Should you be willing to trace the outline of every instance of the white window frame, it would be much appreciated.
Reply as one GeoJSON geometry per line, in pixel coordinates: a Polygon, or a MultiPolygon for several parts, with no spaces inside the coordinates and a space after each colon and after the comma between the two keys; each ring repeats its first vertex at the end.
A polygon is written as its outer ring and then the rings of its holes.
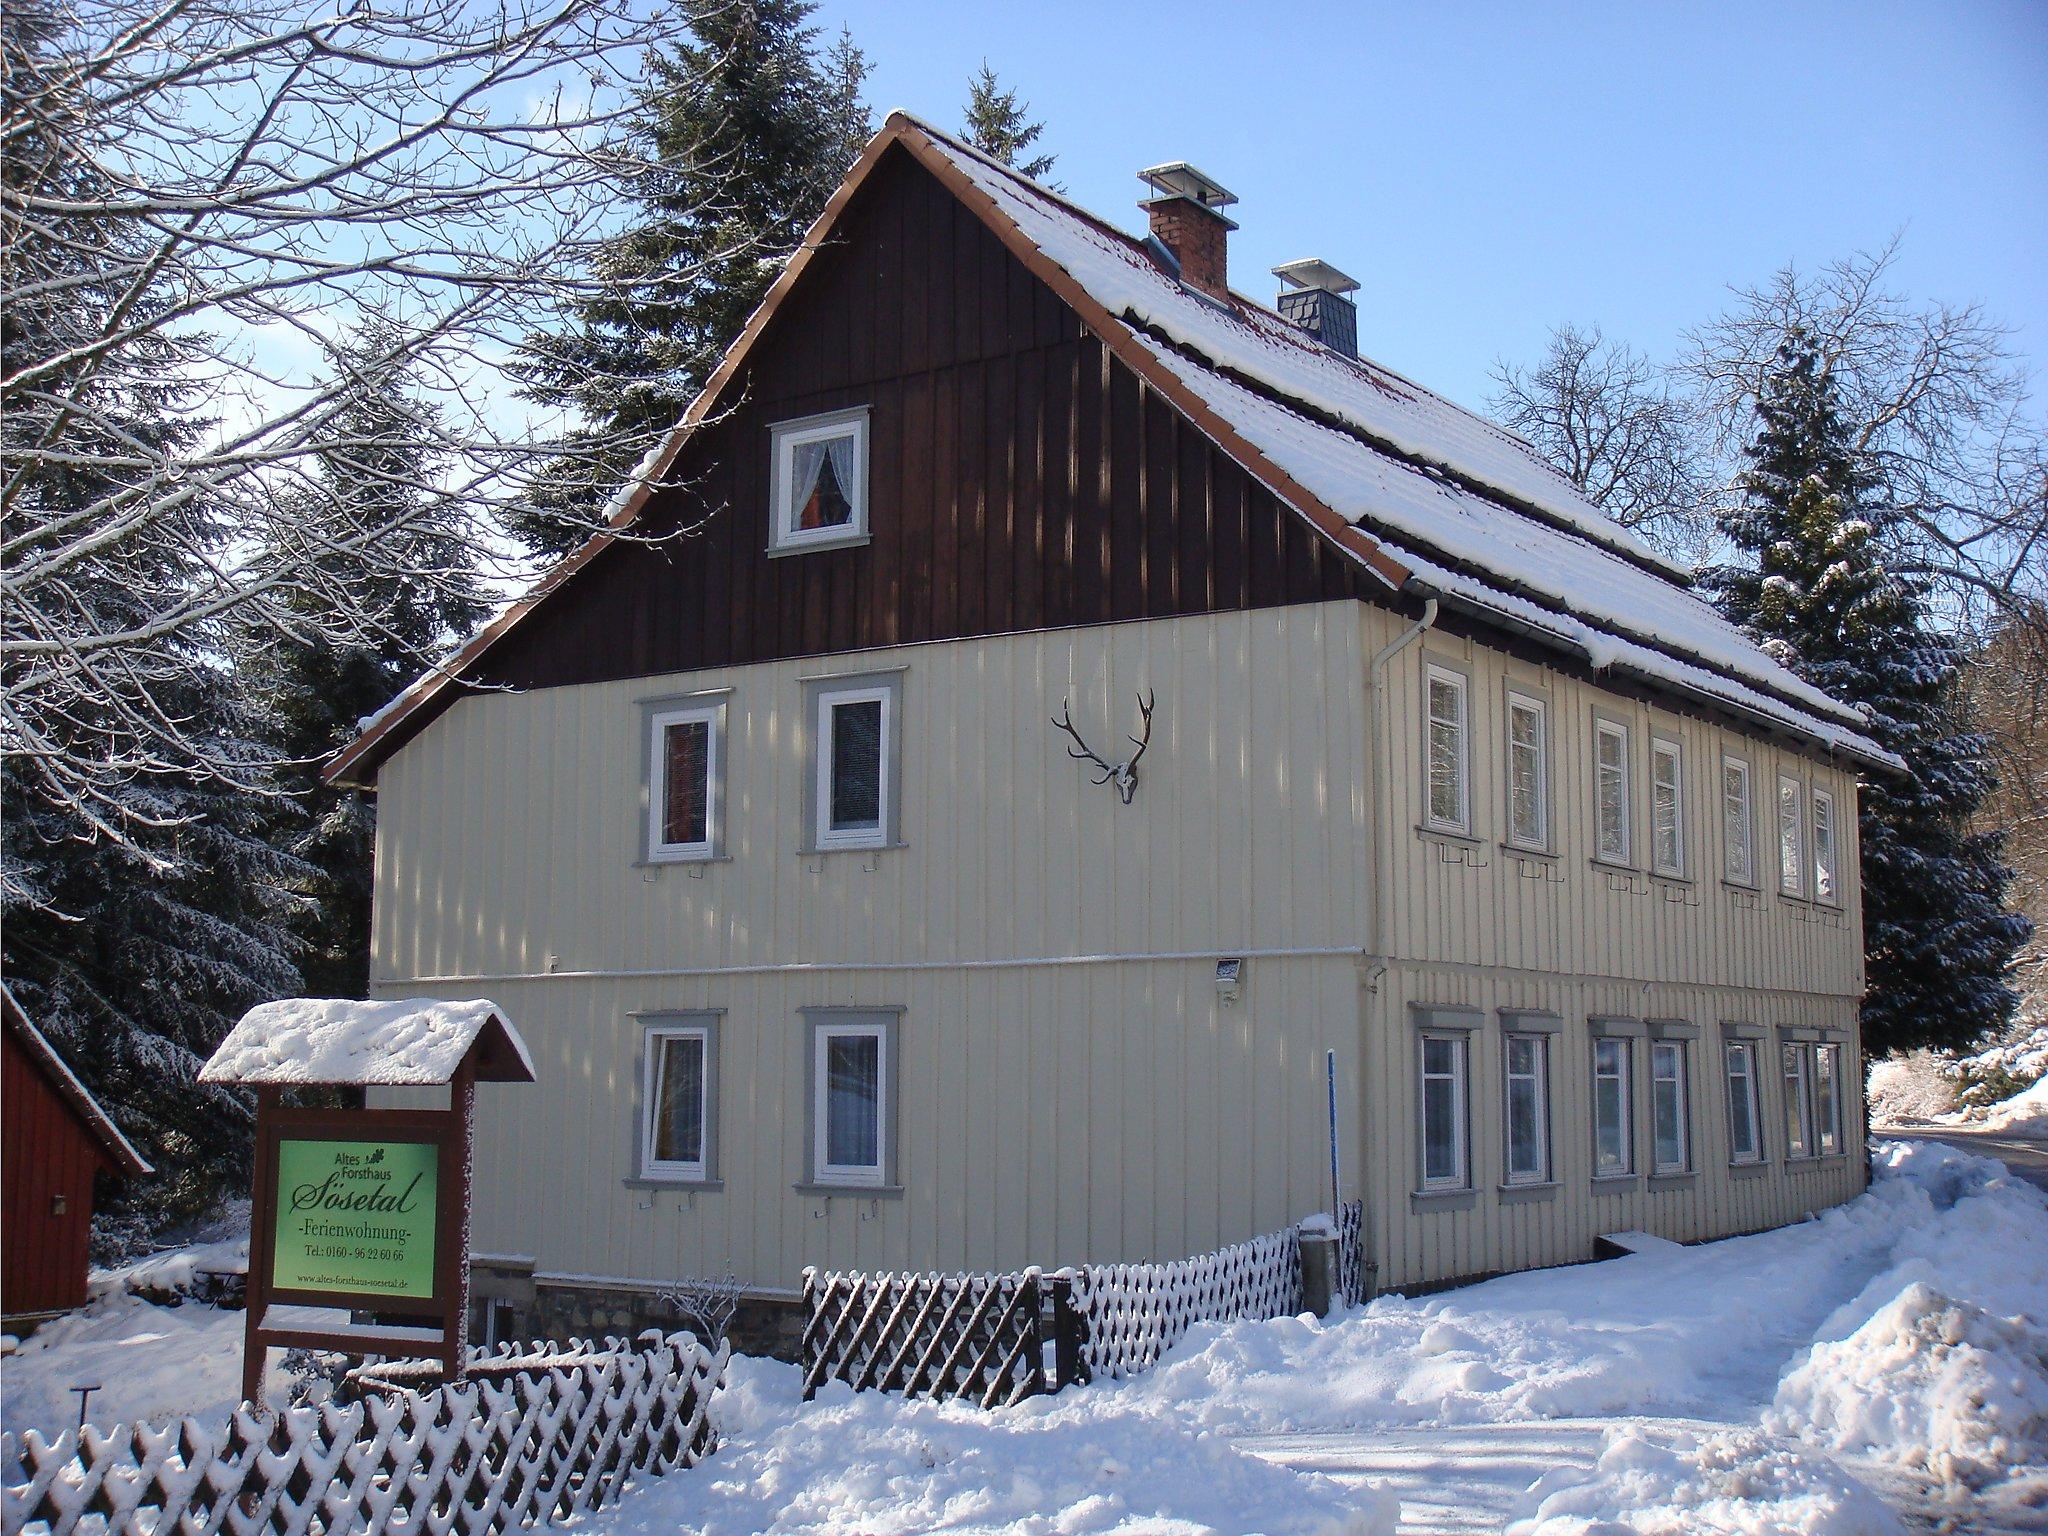
{"type": "Polygon", "coordinates": [[[1732,1166],[1754,1166],[1765,1161],[1761,1095],[1758,1074],[1757,1041],[1742,1039],[1725,1041],[1723,1046],[1724,1082],[1728,1091],[1729,1123],[1729,1161],[1732,1166]],[[1741,1080],[1740,1091],[1745,1095],[1751,1143],[1747,1149],[1738,1148],[1735,1138],[1735,1122],[1732,1109],[1739,1076],[1741,1080]],[[1746,1064],[1739,1075],[1735,1070],[1734,1064],[1739,1058],[1746,1064]]]}
{"type": "Polygon", "coordinates": [[[1748,760],[1725,753],[1722,760],[1721,817],[1724,851],[1724,878],[1731,884],[1753,888],[1756,884],[1755,851],[1755,820],[1752,770],[1748,760]],[[1731,802],[1729,780],[1731,773],[1740,781],[1740,834],[1731,826],[1731,802]]]}
{"type": "Polygon", "coordinates": [[[1508,1030],[1503,1036],[1502,1059],[1503,1105],[1503,1178],[1507,1186],[1533,1185],[1552,1182],[1549,1076],[1549,1034],[1508,1030]],[[1533,1170],[1514,1168],[1514,1084],[1523,1077],[1533,1081],[1536,1119],[1535,1136],[1537,1167],[1533,1170]],[[1534,1046],[1534,1074],[1516,1074],[1512,1069],[1514,1045],[1525,1042],[1534,1046]]]}
{"type": "Polygon", "coordinates": [[[891,776],[895,742],[895,689],[887,684],[863,684],[839,688],[821,688],[817,695],[814,720],[816,777],[814,782],[815,838],[818,849],[869,849],[889,846],[894,836],[891,776]],[[831,789],[834,764],[834,748],[831,727],[832,712],[837,705],[880,702],[877,826],[836,829],[831,824],[831,789]]]}
{"type": "Polygon", "coordinates": [[[1839,862],[1839,842],[1835,795],[1827,790],[1816,788],[1812,791],[1809,821],[1813,868],[1813,894],[1816,901],[1831,905],[1839,902],[1838,866],[1839,862]],[[1825,846],[1822,831],[1824,825],[1826,829],[1825,846]]]}
{"type": "Polygon", "coordinates": [[[1464,1031],[1424,1029],[1418,1032],[1418,1098],[1417,1105],[1419,1189],[1427,1193],[1470,1189],[1469,1099],[1470,1055],[1468,1034],[1464,1031]],[[1428,1162],[1429,1133],[1428,1082],[1445,1074],[1432,1074],[1428,1067],[1428,1048],[1432,1042],[1444,1042],[1452,1047],[1453,1071],[1449,1075],[1452,1091],[1454,1173],[1431,1177],[1428,1162]]]}
{"type": "Polygon", "coordinates": [[[1510,687],[1507,694],[1506,723],[1507,832],[1509,845],[1539,851],[1547,851],[1550,845],[1548,762],[1548,705],[1545,699],[1510,687]],[[1535,720],[1534,761],[1535,830],[1533,836],[1525,836],[1518,826],[1516,812],[1516,755],[1524,750],[1515,740],[1515,722],[1518,711],[1532,714],[1535,720]]]}
{"type": "Polygon", "coordinates": [[[724,704],[720,703],[650,710],[648,718],[647,822],[646,857],[651,862],[679,862],[714,858],[720,840],[721,774],[724,751],[724,704]],[[668,787],[667,776],[666,732],[673,725],[704,723],[707,727],[705,802],[705,838],[696,842],[672,843],[664,841],[668,787]]]}
{"type": "Polygon", "coordinates": [[[812,1125],[811,1176],[815,1183],[853,1187],[883,1187],[888,1181],[892,1124],[891,1078],[895,1069],[890,1057],[891,1028],[885,1020],[869,1017],[815,1020],[812,1026],[812,1125]],[[873,1038],[877,1043],[877,1073],[876,1162],[872,1164],[835,1164],[828,1161],[830,1094],[829,1071],[829,1041],[846,1038],[873,1038]]]}
{"type": "Polygon", "coordinates": [[[1594,1178],[1599,1179],[1632,1177],[1636,1173],[1633,1079],[1635,1056],[1633,1039],[1626,1036],[1601,1036],[1594,1039],[1591,1052],[1592,1084],[1590,1121],[1592,1129],[1594,1178]],[[1602,1171],[1600,1164],[1600,1104],[1599,1087],[1602,1076],[1601,1061],[1603,1047],[1614,1047],[1620,1052],[1621,1068],[1616,1076],[1620,1090],[1620,1116],[1622,1135],[1622,1166],[1602,1171]]]}
{"type": "Polygon", "coordinates": [[[1686,1040],[1674,1039],[1652,1039],[1650,1043],[1652,1173],[1656,1175],[1681,1174],[1692,1169],[1692,1138],[1690,1117],[1689,1062],[1686,1040]],[[1666,1082],[1672,1084],[1676,1099],[1678,1142],[1678,1158],[1667,1162],[1661,1155],[1657,1119],[1659,1087],[1666,1082]],[[1661,1060],[1675,1062],[1675,1071],[1668,1077],[1660,1073],[1661,1060]]]}
{"type": "Polygon", "coordinates": [[[1805,787],[1799,778],[1780,773],[1777,780],[1778,790],[1776,817],[1780,891],[1790,896],[1803,897],[1805,893],[1805,863],[1808,844],[1805,819],[1805,787]]]}
{"type": "Polygon", "coordinates": [[[1424,800],[1425,826],[1469,836],[1471,826],[1471,758],[1470,749],[1471,713],[1470,680],[1463,672],[1428,661],[1424,671],[1424,800]],[[1440,817],[1436,812],[1434,735],[1438,724],[1454,724],[1457,736],[1456,772],[1457,814],[1455,821],[1440,817]],[[1434,709],[1435,685],[1444,682],[1454,691],[1459,712],[1455,721],[1440,720],[1434,709]]]}
{"type": "Polygon", "coordinates": [[[1779,1075],[1786,1125],[1786,1162],[1807,1161],[1817,1156],[1816,1119],[1813,1092],[1813,1066],[1810,1046],[1804,1042],[1781,1042],[1779,1075]]]}
{"type": "Polygon", "coordinates": [[[642,1067],[643,1096],[639,1170],[642,1179],[704,1182],[712,1162],[712,1142],[715,1126],[715,1033],[710,1021],[652,1024],[645,1032],[642,1067]],[[702,1056],[699,1111],[700,1143],[696,1160],[661,1159],[657,1155],[657,1118],[661,1101],[661,1073],[664,1063],[666,1042],[677,1039],[698,1040],[702,1056]]]}
{"type": "Polygon", "coordinates": [[[1823,1042],[1812,1046],[1812,1059],[1816,1130],[1816,1155],[1824,1157],[1838,1155],[1844,1150],[1844,1112],[1843,1048],[1839,1043],[1823,1042]],[[1828,1063],[1828,1071],[1822,1072],[1823,1062],[1828,1063]],[[1827,1084],[1824,1104],[1822,1085],[1827,1084]]]}
{"type": "Polygon", "coordinates": [[[866,406],[777,422],[770,427],[770,551],[776,553],[863,543],[868,539],[869,424],[866,406]],[[849,501],[851,516],[845,525],[806,530],[795,526],[797,511],[793,483],[795,451],[799,446],[849,436],[854,439],[856,466],[853,486],[841,486],[849,501]]]}
{"type": "Polygon", "coordinates": [[[1684,772],[1682,744],[1671,738],[1653,735],[1651,759],[1651,856],[1653,873],[1682,878],[1686,871],[1686,857],[1684,815],[1684,772]],[[1665,762],[1670,764],[1671,832],[1671,858],[1667,861],[1657,821],[1661,784],[1659,768],[1665,762]]]}
{"type": "Polygon", "coordinates": [[[1626,866],[1632,858],[1632,793],[1630,765],[1631,739],[1630,727],[1624,723],[1600,717],[1594,723],[1594,835],[1595,857],[1601,862],[1626,866]],[[1609,770],[1602,760],[1602,746],[1608,740],[1616,741],[1620,747],[1619,778],[1619,850],[1607,847],[1603,814],[1602,785],[1609,770]]]}

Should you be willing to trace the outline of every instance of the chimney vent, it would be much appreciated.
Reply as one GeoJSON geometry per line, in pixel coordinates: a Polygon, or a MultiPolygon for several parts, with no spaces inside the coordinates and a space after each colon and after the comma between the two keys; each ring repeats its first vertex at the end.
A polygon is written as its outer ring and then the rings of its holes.
{"type": "Polygon", "coordinates": [[[1151,235],[1172,254],[1180,266],[1183,281],[1218,300],[1228,301],[1227,237],[1238,226],[1220,211],[1238,199],[1207,175],[1182,160],[1145,169],[1138,174],[1156,193],[1139,204],[1149,213],[1151,235]]]}
{"type": "Polygon", "coordinates": [[[1338,353],[1349,358],[1357,358],[1356,305],[1348,296],[1359,288],[1359,283],[1323,260],[1312,258],[1291,262],[1272,269],[1285,286],[1276,303],[1281,316],[1338,353]]]}

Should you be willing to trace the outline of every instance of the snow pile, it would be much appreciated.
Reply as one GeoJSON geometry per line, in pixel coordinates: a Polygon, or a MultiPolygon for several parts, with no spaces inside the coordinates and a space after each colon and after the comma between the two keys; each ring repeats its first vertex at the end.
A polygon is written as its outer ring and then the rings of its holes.
{"type": "Polygon", "coordinates": [[[447,1083],[478,1034],[495,1019],[531,1074],[531,1061],[517,1032],[489,1000],[449,1001],[425,998],[378,1001],[296,998],[260,1004],[247,1012],[214,1053],[199,1076],[204,1082],[376,1085],[429,1085],[447,1083]]]}
{"type": "Polygon", "coordinates": [[[1652,1536],[1895,1536],[1900,1528],[1894,1516],[1876,1497],[1830,1462],[1776,1443],[1754,1430],[1738,1429],[1701,1434],[1624,1429],[1612,1432],[1593,1471],[1561,1470],[1539,1479],[1525,1498],[1526,1517],[1508,1526],[1509,1536],[1592,1536],[1636,1532],[1652,1536]]]}
{"type": "Polygon", "coordinates": [[[1984,1131],[2024,1137],[2048,1138],[2048,1077],[2043,1077],[2021,1093],[1985,1110],[1971,1123],[1984,1131]]]}
{"type": "Polygon", "coordinates": [[[757,1533],[859,1532],[863,1536],[919,1536],[923,1533],[1010,1531],[1042,1536],[1111,1532],[1263,1532],[1283,1536],[1393,1536],[1397,1502],[1381,1493],[1289,1471],[1236,1448],[1226,1437],[1194,1430],[1140,1406],[1114,1388],[1064,1393],[990,1413],[965,1404],[912,1401],[830,1385],[808,1406],[800,1401],[800,1374],[793,1366],[739,1357],[720,1401],[722,1445],[715,1455],[686,1474],[673,1475],[585,1523],[588,1532],[742,1536],[757,1533]]]}

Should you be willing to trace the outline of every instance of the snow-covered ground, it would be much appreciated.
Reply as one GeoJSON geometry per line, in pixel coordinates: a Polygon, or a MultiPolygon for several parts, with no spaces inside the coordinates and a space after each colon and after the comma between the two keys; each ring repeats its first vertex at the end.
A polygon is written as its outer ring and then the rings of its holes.
{"type": "Polygon", "coordinates": [[[1869,1078],[1869,1095],[1874,1123],[1890,1127],[1951,1126],[2004,1135],[2048,1139],[2048,1022],[2021,1023],[2006,1039],[1975,1052],[1953,1055],[1921,1050],[1873,1062],[1869,1078]],[[2008,1085],[2023,1084],[2016,1093],[2008,1085]]]}
{"type": "MultiPolygon", "coordinates": [[[[1152,1373],[994,1412],[830,1389],[804,1406],[793,1367],[740,1358],[721,1406],[723,1445],[704,1465],[642,1489],[587,1524],[594,1536],[776,1532],[1295,1533],[1510,1529],[1524,1536],[1616,1536],[1628,1532],[1892,1534],[1900,1490],[1916,1491],[1959,1530],[2048,1529],[2048,1200],[1992,1163],[1934,1144],[1888,1145],[1871,1193],[1791,1229],[1689,1248],[1657,1243],[1611,1262],[1513,1276],[1418,1301],[1390,1297],[1332,1318],[1197,1327],[1152,1373]]],[[[105,1337],[63,1336],[7,1361],[9,1426],[18,1391],[61,1402],[43,1386],[108,1357],[119,1320],[108,1317],[105,1337]]],[[[138,1363],[192,1347],[151,1320],[158,1342],[130,1335],[138,1363]]],[[[215,1391],[193,1379],[184,1407],[215,1391]]]]}

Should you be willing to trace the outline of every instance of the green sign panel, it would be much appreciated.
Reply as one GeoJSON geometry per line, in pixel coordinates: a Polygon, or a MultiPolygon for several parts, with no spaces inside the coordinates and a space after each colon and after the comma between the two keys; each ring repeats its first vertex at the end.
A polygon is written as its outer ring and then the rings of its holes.
{"type": "Polygon", "coordinates": [[[274,1288],[424,1299],[433,1296],[437,1206],[438,1147],[430,1142],[281,1139],[278,1144],[276,1232],[272,1283],[274,1288]]]}

